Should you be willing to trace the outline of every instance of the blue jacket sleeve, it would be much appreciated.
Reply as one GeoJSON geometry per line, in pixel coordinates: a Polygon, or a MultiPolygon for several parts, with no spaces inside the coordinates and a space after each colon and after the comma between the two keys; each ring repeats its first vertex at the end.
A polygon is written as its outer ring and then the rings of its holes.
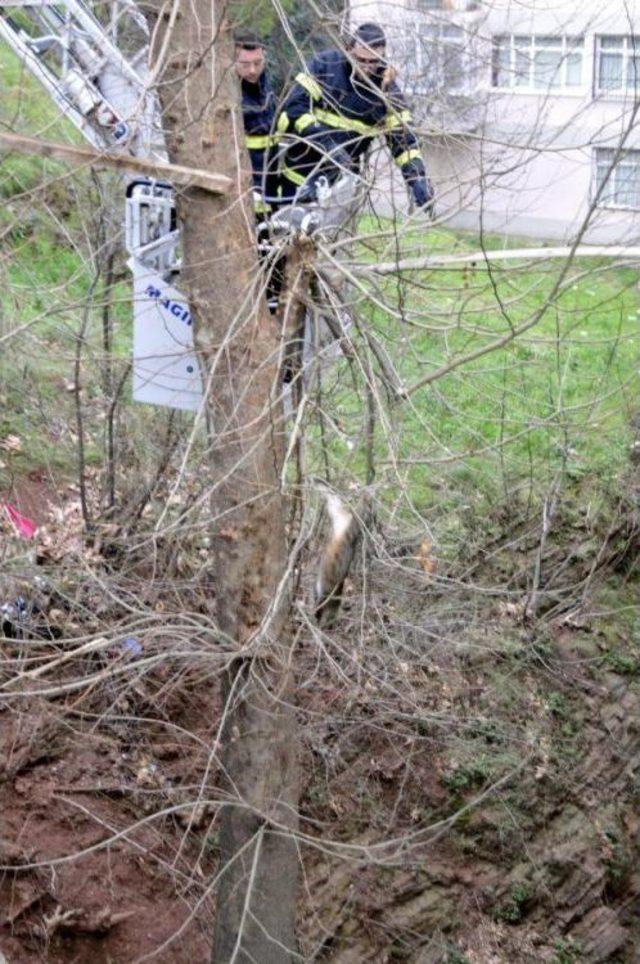
{"type": "Polygon", "coordinates": [[[426,176],[426,171],[418,138],[411,126],[412,117],[403,95],[394,82],[388,92],[389,102],[386,121],[387,130],[386,135],[387,142],[395,162],[400,169],[418,204],[422,205],[433,198],[433,190],[426,176]]]}

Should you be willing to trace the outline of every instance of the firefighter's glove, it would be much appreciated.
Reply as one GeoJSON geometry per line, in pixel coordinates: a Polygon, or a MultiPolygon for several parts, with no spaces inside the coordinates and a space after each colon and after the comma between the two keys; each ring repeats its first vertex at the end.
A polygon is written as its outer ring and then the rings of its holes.
{"type": "Polygon", "coordinates": [[[255,187],[252,190],[252,197],[254,212],[257,218],[265,217],[267,214],[271,213],[271,206],[264,198],[262,190],[255,187]]]}
{"type": "Polygon", "coordinates": [[[422,177],[416,179],[412,182],[411,187],[415,202],[417,207],[425,211],[431,219],[435,218],[435,191],[431,181],[428,177],[422,177]]]}
{"type": "Polygon", "coordinates": [[[306,204],[317,201],[318,193],[318,183],[319,179],[317,175],[308,178],[306,182],[299,188],[296,194],[296,203],[306,204]]]}

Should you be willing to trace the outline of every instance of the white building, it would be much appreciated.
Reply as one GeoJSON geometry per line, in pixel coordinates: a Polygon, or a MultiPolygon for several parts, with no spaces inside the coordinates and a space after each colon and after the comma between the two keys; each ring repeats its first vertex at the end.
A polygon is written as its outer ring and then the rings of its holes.
{"type": "Polygon", "coordinates": [[[591,242],[637,242],[640,237],[640,13],[636,0],[531,0],[525,3],[514,0],[396,0],[391,4],[378,2],[352,3],[351,15],[354,23],[370,19],[383,23],[388,33],[390,58],[400,67],[401,83],[410,96],[425,137],[425,155],[439,193],[438,213],[447,217],[453,226],[519,235],[571,239],[580,234],[591,242]]]}

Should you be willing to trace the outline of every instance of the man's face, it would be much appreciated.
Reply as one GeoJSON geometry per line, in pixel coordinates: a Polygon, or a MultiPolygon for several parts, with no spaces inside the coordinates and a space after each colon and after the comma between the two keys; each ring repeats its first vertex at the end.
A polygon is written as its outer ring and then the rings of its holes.
{"type": "Polygon", "coordinates": [[[384,68],[385,47],[371,47],[367,45],[356,43],[349,52],[349,54],[355,65],[357,71],[366,76],[372,76],[381,73],[384,68]]]}
{"type": "Polygon", "coordinates": [[[236,46],[236,53],[235,66],[237,74],[242,79],[246,80],[250,83],[257,83],[265,68],[265,51],[261,47],[254,50],[247,50],[236,46]]]}

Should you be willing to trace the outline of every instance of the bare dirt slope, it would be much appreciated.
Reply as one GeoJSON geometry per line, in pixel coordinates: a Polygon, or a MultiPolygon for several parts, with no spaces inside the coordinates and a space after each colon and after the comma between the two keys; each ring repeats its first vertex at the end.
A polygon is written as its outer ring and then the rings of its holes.
{"type": "MultiPolygon", "coordinates": [[[[426,576],[419,564],[390,579],[389,560],[377,555],[363,582],[356,572],[339,626],[321,642],[303,631],[297,655],[299,718],[304,740],[303,830],[310,845],[301,849],[305,869],[299,921],[302,958],[336,963],[402,961],[424,964],[506,964],[513,962],[631,962],[639,960],[638,783],[640,760],[640,638],[637,620],[637,548],[626,532],[627,549],[611,557],[581,610],[557,610],[526,619],[513,594],[483,596],[426,576]]],[[[2,748],[2,909],[0,948],[10,962],[208,962],[217,856],[215,739],[221,713],[216,680],[197,619],[187,632],[184,614],[154,575],[112,602],[107,563],[90,562],[103,579],[71,589],[67,570],[49,555],[43,564],[24,567],[23,580],[3,580],[3,596],[34,592],[34,571],[67,588],[45,596],[21,639],[2,638],[0,733],[2,748]],[[46,636],[57,621],[79,641],[103,641],[69,660],[59,640],[46,636]],[[122,599],[134,599],[147,615],[137,617],[141,653],[120,646],[132,623],[122,599]]],[[[579,581],[592,569],[592,558],[579,551],[586,534],[568,523],[550,553],[571,547],[573,576],[579,581]]],[[[532,560],[493,548],[487,568],[526,571],[532,560]]]]}

